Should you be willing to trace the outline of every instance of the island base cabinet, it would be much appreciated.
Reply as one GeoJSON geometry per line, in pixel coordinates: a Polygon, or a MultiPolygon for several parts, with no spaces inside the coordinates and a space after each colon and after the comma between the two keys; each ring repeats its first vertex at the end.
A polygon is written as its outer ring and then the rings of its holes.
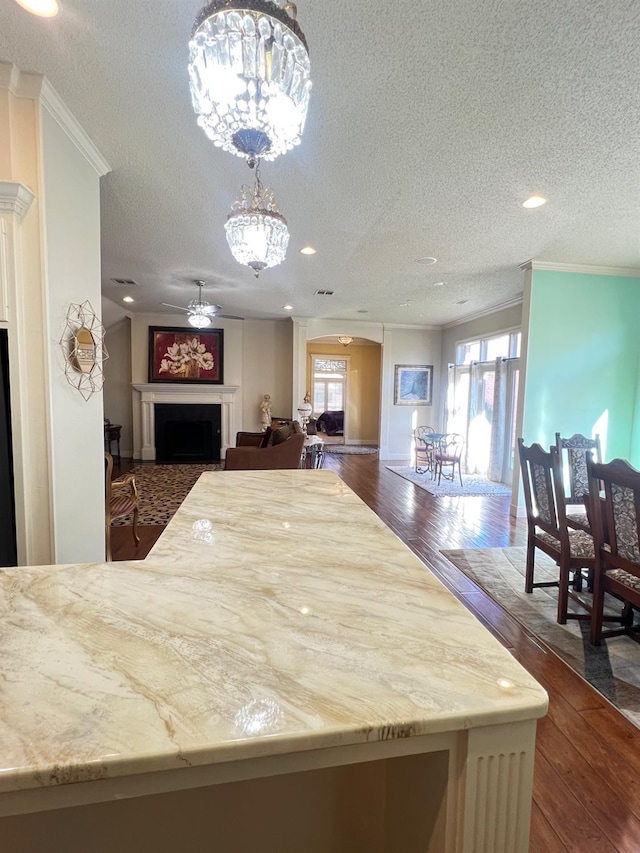
{"type": "MultiPolygon", "coordinates": [[[[529,721],[436,736],[427,736],[318,751],[295,756],[295,763],[305,762],[309,769],[282,773],[274,755],[261,771],[270,775],[196,787],[151,794],[138,796],[121,780],[107,780],[114,785],[110,800],[55,808],[7,816],[0,819],[0,849],[5,853],[40,853],[47,850],[81,853],[272,853],[486,853],[524,853],[528,847],[535,722],[529,721]],[[398,752],[394,757],[368,759],[364,756],[398,752]],[[416,745],[426,750],[415,754],[416,745]]],[[[154,791],[163,774],[146,774],[144,778],[126,777],[154,791]]],[[[84,796],[79,788],[90,789],[91,783],[64,786],[70,795],[84,796]]]]}

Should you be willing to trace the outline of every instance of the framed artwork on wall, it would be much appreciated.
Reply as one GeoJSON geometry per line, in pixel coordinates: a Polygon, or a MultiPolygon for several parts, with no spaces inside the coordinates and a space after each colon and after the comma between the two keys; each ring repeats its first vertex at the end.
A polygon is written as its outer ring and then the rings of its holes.
{"type": "Polygon", "coordinates": [[[415,406],[432,404],[432,381],[433,365],[395,365],[394,400],[395,405],[415,406]]]}
{"type": "Polygon", "coordinates": [[[180,327],[149,327],[149,382],[223,384],[223,329],[191,330],[180,327]]]}

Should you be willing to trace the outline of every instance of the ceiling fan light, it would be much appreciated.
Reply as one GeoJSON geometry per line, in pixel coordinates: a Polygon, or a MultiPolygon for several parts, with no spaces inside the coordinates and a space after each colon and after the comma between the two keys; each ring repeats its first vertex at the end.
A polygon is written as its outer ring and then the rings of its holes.
{"type": "Polygon", "coordinates": [[[188,317],[188,322],[194,327],[199,329],[208,327],[211,323],[211,319],[207,315],[201,314],[193,314],[188,317]]]}
{"type": "Polygon", "coordinates": [[[293,5],[282,6],[268,0],[213,0],[197,16],[189,45],[189,74],[193,108],[198,117],[198,123],[215,145],[252,162],[259,158],[271,160],[300,143],[306,117],[311,87],[309,53],[304,33],[289,12],[293,5]]]}

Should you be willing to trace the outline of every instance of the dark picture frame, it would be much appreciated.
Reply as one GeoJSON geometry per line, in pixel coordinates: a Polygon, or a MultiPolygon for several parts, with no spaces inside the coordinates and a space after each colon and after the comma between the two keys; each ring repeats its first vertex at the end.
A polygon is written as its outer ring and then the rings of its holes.
{"type": "Polygon", "coordinates": [[[149,327],[149,382],[166,383],[223,384],[224,333],[222,329],[190,329],[183,327],[154,327],[149,327]]]}
{"type": "Polygon", "coordinates": [[[431,405],[433,389],[433,365],[395,365],[394,398],[394,405],[417,406],[431,405]]]}

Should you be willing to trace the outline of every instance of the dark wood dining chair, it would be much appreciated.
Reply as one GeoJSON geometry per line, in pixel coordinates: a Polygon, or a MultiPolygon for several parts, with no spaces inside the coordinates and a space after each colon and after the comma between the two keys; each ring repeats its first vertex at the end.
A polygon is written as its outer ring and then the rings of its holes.
{"type": "Polygon", "coordinates": [[[112,558],[111,547],[111,524],[114,519],[133,514],[132,532],[136,546],[141,542],[137,530],[139,507],[139,497],[134,474],[128,474],[121,480],[112,483],[113,459],[110,453],[105,452],[104,456],[105,460],[105,544],[106,560],[110,562],[112,558]]]}
{"type": "Polygon", "coordinates": [[[548,453],[538,444],[524,445],[523,438],[518,438],[518,448],[527,516],[528,537],[525,582],[525,592],[531,593],[534,588],[558,586],[557,622],[564,625],[568,618],[590,619],[589,604],[573,594],[581,589],[583,568],[593,574],[595,563],[594,539],[586,531],[571,529],[567,524],[562,469],[557,448],[553,445],[548,453]],[[536,548],[550,556],[559,566],[558,580],[535,582],[534,576],[536,548]],[[568,601],[571,596],[587,611],[583,613],[568,613],[568,601]]]}
{"type": "Polygon", "coordinates": [[[592,439],[578,433],[566,438],[561,437],[561,433],[555,432],[556,444],[562,467],[565,490],[566,504],[580,505],[581,509],[577,511],[568,511],[567,520],[570,527],[589,532],[589,525],[586,510],[582,509],[588,489],[587,459],[590,458],[599,463],[602,463],[601,447],[599,435],[592,439]]]}
{"type": "Polygon", "coordinates": [[[640,641],[640,624],[634,625],[634,608],[640,608],[640,473],[625,460],[617,459],[605,464],[588,460],[589,512],[596,550],[590,640],[593,645],[600,645],[602,638],[626,634],[640,641]],[[619,616],[605,615],[605,597],[607,593],[620,601],[621,612],[619,616]],[[604,621],[615,621],[619,627],[604,630],[603,625],[604,621]]]}
{"type": "Polygon", "coordinates": [[[415,460],[414,469],[416,473],[433,472],[433,443],[428,441],[427,437],[434,434],[434,429],[430,426],[419,426],[413,431],[414,445],[414,456],[415,460]]]}

